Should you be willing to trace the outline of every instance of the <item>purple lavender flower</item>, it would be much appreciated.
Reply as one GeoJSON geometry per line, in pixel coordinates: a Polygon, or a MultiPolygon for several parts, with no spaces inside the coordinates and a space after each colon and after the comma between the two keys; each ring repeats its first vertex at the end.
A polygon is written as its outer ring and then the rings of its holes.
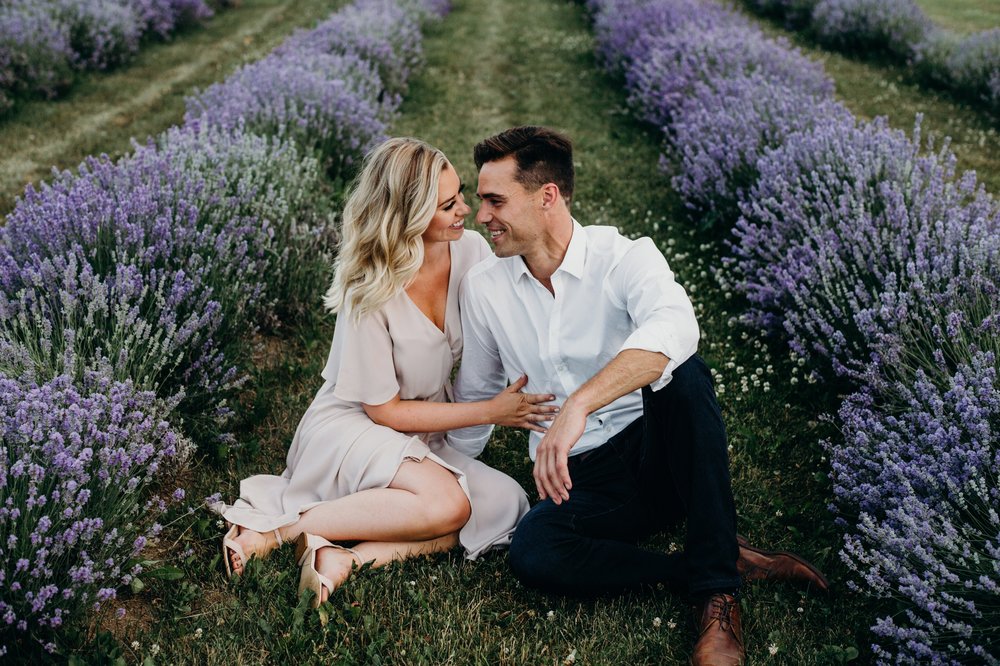
{"type": "Polygon", "coordinates": [[[883,53],[907,60],[913,56],[919,44],[924,41],[933,29],[933,24],[914,0],[820,0],[813,11],[811,27],[821,42],[832,47],[849,52],[866,52],[883,53]]]}
{"type": "Polygon", "coordinates": [[[377,66],[380,79],[389,95],[405,94],[410,75],[422,62],[422,53],[419,15],[392,0],[357,0],[309,31],[298,31],[286,40],[274,53],[279,56],[308,53],[339,54],[353,53],[377,66]]]}
{"type": "Polygon", "coordinates": [[[937,310],[952,311],[950,305],[965,291],[994,284],[1000,272],[1000,209],[968,173],[955,180],[954,157],[947,149],[936,155],[919,156],[919,135],[912,140],[878,122],[869,124],[840,120],[789,137],[786,143],[757,162],[760,178],[749,194],[736,228],[731,267],[736,286],[753,305],[743,319],[753,325],[784,328],[793,349],[803,356],[828,359],[834,372],[863,382],[871,376],[870,363],[891,363],[901,352],[898,327],[909,321],[925,320],[937,310]]]}
{"type": "Polygon", "coordinates": [[[881,639],[874,649],[881,663],[957,663],[971,660],[994,664],[1000,657],[995,631],[1000,621],[995,600],[1000,588],[1000,489],[1000,452],[997,429],[1000,425],[1000,386],[996,354],[972,351],[969,365],[961,365],[941,382],[918,370],[913,382],[901,382],[892,387],[889,405],[868,390],[850,397],[840,411],[845,442],[826,445],[830,451],[837,512],[847,530],[842,558],[860,579],[851,586],[876,596],[900,601],[906,610],[901,616],[880,618],[872,630],[881,639]]]}
{"type": "Polygon", "coordinates": [[[333,174],[359,158],[384,136],[388,121],[398,103],[398,98],[383,94],[382,84],[373,65],[354,54],[326,54],[307,52],[271,56],[240,69],[228,79],[187,100],[186,123],[199,122],[228,130],[243,124],[250,131],[292,139],[305,149],[320,151],[333,174]]]}
{"type": "Polygon", "coordinates": [[[54,20],[44,6],[25,2],[0,4],[0,90],[6,93],[8,97],[32,93],[52,97],[68,85],[72,78],[76,56],[71,47],[69,31],[65,25],[54,20]]]}
{"type": "Polygon", "coordinates": [[[65,622],[81,619],[92,604],[113,599],[121,580],[121,565],[135,556],[130,543],[151,535],[155,514],[143,513],[144,498],[157,483],[153,465],[180,464],[191,449],[164,446],[165,439],[178,437],[163,418],[165,407],[152,392],[137,392],[131,383],[116,382],[101,373],[85,373],[79,383],[64,375],[42,384],[22,383],[0,373],[0,434],[4,453],[0,465],[13,461],[18,468],[41,470],[22,478],[6,492],[7,506],[26,506],[33,497],[35,509],[16,515],[8,510],[0,511],[0,538],[6,545],[0,552],[0,566],[7,590],[0,605],[5,621],[0,627],[0,643],[6,648],[31,636],[45,636],[65,622]],[[40,532],[47,535],[44,545],[10,538],[40,532]],[[142,460],[137,453],[150,444],[155,454],[142,460]],[[139,480],[133,491],[126,491],[125,479],[139,480]],[[110,530],[123,537],[115,541],[104,538],[110,530]],[[107,516],[103,519],[83,518],[83,513],[107,516]],[[122,415],[113,425],[109,416],[117,411],[122,415]],[[34,436],[38,431],[48,435],[40,442],[34,436]],[[89,443],[100,443],[92,455],[89,443]],[[43,505],[36,500],[49,498],[43,505]]]}
{"type": "Polygon", "coordinates": [[[681,104],[671,128],[673,135],[664,168],[675,173],[671,182],[700,225],[707,228],[719,224],[729,224],[739,215],[738,203],[746,199],[750,189],[758,180],[758,160],[770,149],[782,146],[790,134],[838,119],[850,118],[849,112],[837,102],[824,99],[799,86],[790,87],[779,80],[756,73],[748,77],[742,76],[713,80],[711,84],[697,83],[690,97],[681,104]]]}
{"type": "Polygon", "coordinates": [[[631,102],[640,117],[658,127],[669,127],[679,107],[695,94],[696,83],[713,88],[721,81],[754,74],[758,82],[769,81],[781,84],[804,95],[822,99],[833,97],[833,82],[823,73],[821,65],[807,59],[785,41],[765,38],[763,34],[739,25],[723,25],[701,30],[684,30],[663,36],[650,46],[643,59],[635,62],[625,74],[631,102]]]}

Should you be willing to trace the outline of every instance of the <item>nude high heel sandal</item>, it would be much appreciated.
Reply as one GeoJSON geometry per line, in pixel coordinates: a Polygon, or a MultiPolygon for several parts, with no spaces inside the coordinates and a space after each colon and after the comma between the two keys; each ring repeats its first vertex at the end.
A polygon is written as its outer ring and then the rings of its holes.
{"type": "Polygon", "coordinates": [[[359,554],[352,549],[334,544],[322,537],[302,532],[296,540],[296,560],[301,569],[298,591],[300,597],[304,590],[310,589],[315,593],[311,601],[312,608],[318,608],[321,602],[321,593],[323,586],[332,594],[336,586],[329,578],[319,573],[316,567],[316,554],[319,549],[329,547],[345,551],[351,554],[359,567],[363,564],[359,554]]]}
{"type": "MultiPolygon", "coordinates": [[[[231,578],[234,574],[231,565],[230,552],[238,554],[245,568],[248,560],[257,555],[256,551],[250,553],[249,558],[245,553],[242,547],[235,539],[239,534],[240,530],[239,526],[231,523],[230,528],[223,538],[222,551],[223,559],[227,577],[231,578]]],[[[277,544],[275,547],[279,547],[283,545],[283,540],[278,529],[273,530],[277,544]]]]}

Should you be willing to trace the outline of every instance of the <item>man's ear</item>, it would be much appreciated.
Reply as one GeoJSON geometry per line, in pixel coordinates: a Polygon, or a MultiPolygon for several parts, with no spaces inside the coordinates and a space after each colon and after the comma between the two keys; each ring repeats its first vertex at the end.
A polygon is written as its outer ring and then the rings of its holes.
{"type": "Polygon", "coordinates": [[[555,205],[559,200],[561,195],[560,194],[559,187],[554,183],[547,183],[542,186],[542,205],[544,209],[549,209],[555,205]]]}

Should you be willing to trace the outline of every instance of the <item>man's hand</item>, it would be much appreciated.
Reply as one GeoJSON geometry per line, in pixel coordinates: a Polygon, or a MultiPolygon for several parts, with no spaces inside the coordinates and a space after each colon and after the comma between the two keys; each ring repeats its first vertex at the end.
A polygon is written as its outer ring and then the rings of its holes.
{"type": "Polygon", "coordinates": [[[586,426],[587,411],[568,400],[552,422],[537,449],[533,474],[540,500],[551,498],[556,505],[568,499],[572,483],[568,470],[568,453],[583,434],[586,426]]]}

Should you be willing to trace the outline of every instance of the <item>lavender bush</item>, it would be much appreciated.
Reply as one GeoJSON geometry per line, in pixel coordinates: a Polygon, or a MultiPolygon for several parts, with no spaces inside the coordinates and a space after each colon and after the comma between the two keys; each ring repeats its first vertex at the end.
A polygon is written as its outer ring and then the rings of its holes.
{"type": "Polygon", "coordinates": [[[781,19],[790,27],[803,27],[809,22],[814,8],[819,0],[746,0],[748,6],[752,9],[763,15],[781,19]]]}
{"type": "Polygon", "coordinates": [[[70,36],[66,26],[53,20],[44,7],[25,3],[0,4],[0,99],[5,100],[4,104],[8,109],[16,96],[34,93],[52,97],[68,85],[72,78],[75,55],[70,46],[70,36]]]}
{"type": "Polygon", "coordinates": [[[138,52],[142,29],[141,20],[131,8],[113,0],[59,0],[52,3],[54,19],[66,25],[70,36],[70,44],[75,54],[74,63],[77,67],[88,69],[103,69],[122,63],[138,52]]]}
{"type": "Polygon", "coordinates": [[[960,297],[963,292],[996,280],[1000,274],[1000,207],[978,186],[973,172],[955,179],[955,157],[947,150],[921,157],[918,132],[912,140],[878,122],[870,124],[840,121],[798,134],[758,162],[760,177],[743,206],[744,215],[736,225],[731,269],[735,285],[752,304],[744,319],[752,325],[783,328],[797,354],[827,362],[835,373],[870,382],[870,365],[893,359],[899,350],[898,327],[908,320],[925,318],[960,297]]]}
{"type": "Polygon", "coordinates": [[[377,71],[370,62],[354,54],[328,54],[305,51],[271,56],[241,68],[228,79],[187,100],[186,123],[198,122],[228,129],[244,124],[248,130],[294,140],[305,149],[318,151],[322,155],[331,174],[335,176],[346,166],[354,162],[384,137],[388,121],[399,102],[399,97],[384,93],[377,71]]]}
{"type": "MultiPolygon", "coordinates": [[[[85,345],[77,359],[107,359],[116,369],[116,378],[131,379],[166,396],[184,393],[183,410],[193,422],[218,430],[228,418],[227,396],[240,382],[234,362],[242,351],[237,334],[252,326],[265,305],[265,282],[274,252],[274,228],[257,213],[271,202],[281,203],[285,192],[258,192],[252,181],[241,185],[235,173],[252,167],[241,136],[207,132],[184,141],[174,132],[171,150],[156,150],[152,144],[115,163],[105,158],[88,160],[76,175],[64,173],[38,191],[30,187],[0,230],[0,328],[20,329],[23,337],[44,322],[68,321],[74,338],[65,341],[58,326],[52,327],[53,350],[44,356],[56,373],[75,370],[57,366],[63,347],[85,345]],[[190,168],[197,159],[205,170],[200,173],[190,168]],[[188,155],[191,149],[204,152],[197,158],[188,155]]],[[[277,152],[274,164],[257,165],[256,172],[279,165],[295,168],[277,152]]],[[[258,148],[256,159],[271,159],[258,148]]]]}
{"type": "Polygon", "coordinates": [[[152,33],[164,39],[179,26],[210,17],[213,10],[202,0],[5,0],[0,6],[0,112],[11,107],[17,98],[39,95],[53,98],[70,84],[77,69],[102,69],[125,62],[139,50],[141,37],[152,33]]]}
{"type": "MultiPolygon", "coordinates": [[[[127,4],[142,23],[142,32],[154,34],[162,38],[167,38],[178,28],[210,18],[214,13],[212,7],[203,0],[127,0],[127,4]]],[[[230,7],[235,6],[236,2],[226,1],[211,3],[218,7],[230,7]]]]}
{"type": "MultiPolygon", "coordinates": [[[[826,445],[830,451],[837,511],[847,532],[842,557],[863,583],[851,586],[877,596],[898,600],[906,611],[902,617],[883,617],[872,627],[881,644],[874,647],[880,661],[907,664],[959,664],[973,657],[978,663],[1000,664],[1000,609],[995,602],[1000,591],[1000,491],[997,484],[1000,479],[1000,386],[996,353],[970,350],[968,361],[942,380],[917,369],[914,381],[893,385],[894,399],[887,406],[868,390],[850,397],[840,411],[845,441],[826,445]]],[[[1000,332],[994,322],[992,335],[995,340],[1000,332]]]]}
{"type": "MultiPolygon", "coordinates": [[[[879,663],[1000,663],[1000,619],[996,602],[1000,580],[1000,521],[997,517],[1000,407],[997,377],[1000,334],[1000,208],[968,172],[958,177],[950,150],[924,150],[918,128],[912,137],[890,130],[884,120],[863,124],[832,101],[792,103],[797,92],[780,88],[783,78],[758,72],[720,79],[707,64],[697,63],[707,75],[677,109],[670,107],[664,132],[675,169],[674,184],[695,211],[733,221],[734,204],[741,213],[722,285],[743,292],[752,304],[743,321],[786,332],[795,351],[861,387],[840,411],[844,440],[826,444],[832,455],[837,519],[846,532],[842,558],[857,573],[856,589],[898,601],[900,612],[878,620],[872,628],[879,642],[872,647],[879,663]]],[[[591,0],[604,62],[628,81],[638,80],[632,70],[645,67],[644,89],[673,91],[688,67],[650,66],[657,48],[670,49],[677,32],[706,37],[703,59],[718,52],[711,33],[726,20],[704,26],[686,20],[687,2],[664,0],[656,10],[643,0],[591,0]],[[666,18],[661,25],[629,25],[628,14],[666,18]]]]}
{"type": "Polygon", "coordinates": [[[411,74],[422,62],[420,15],[415,8],[408,8],[391,0],[359,0],[338,12],[312,30],[295,32],[274,53],[281,56],[308,53],[352,53],[376,65],[381,81],[390,95],[400,95],[406,93],[406,84],[411,74]]]}
{"type": "MultiPolygon", "coordinates": [[[[78,384],[66,375],[39,384],[14,378],[0,373],[0,497],[0,583],[5,591],[0,602],[0,656],[25,653],[25,641],[40,643],[49,653],[58,650],[59,629],[116,598],[117,587],[128,584],[141,570],[136,557],[159,530],[156,520],[166,503],[150,494],[159,485],[160,473],[183,462],[192,447],[164,419],[163,409],[152,392],[137,391],[131,383],[118,382],[98,373],[87,373],[78,384]]],[[[0,358],[11,353],[0,342],[0,358]]]]}
{"type": "Polygon", "coordinates": [[[594,13],[594,28],[598,54],[605,67],[615,74],[621,75],[628,71],[633,65],[644,61],[653,45],[659,45],[664,38],[682,32],[681,28],[694,32],[730,26],[748,26],[746,19],[714,3],[708,3],[697,0],[673,0],[666,2],[659,0],[588,0],[588,5],[594,13]]]}
{"type": "Polygon", "coordinates": [[[820,0],[813,11],[811,27],[820,42],[831,47],[850,52],[860,52],[883,53],[906,60],[912,57],[917,46],[926,39],[933,28],[933,23],[913,0],[820,0]]]}
{"type": "Polygon", "coordinates": [[[749,189],[759,180],[757,162],[768,149],[782,146],[790,134],[822,124],[850,117],[850,113],[839,103],[813,93],[803,86],[791,86],[762,74],[756,73],[749,77],[739,76],[714,81],[710,84],[698,83],[693,92],[682,104],[671,127],[673,136],[662,164],[664,169],[674,173],[672,184],[701,226],[729,225],[739,212],[739,202],[746,200],[749,189]]]}
{"type": "MultiPolygon", "coordinates": [[[[88,159],[75,174],[63,171],[39,189],[29,188],[0,228],[0,539],[0,584],[8,591],[0,600],[0,658],[33,643],[57,652],[62,628],[109,600],[140,571],[135,559],[159,528],[154,521],[166,504],[153,493],[164,484],[163,474],[182,465],[193,447],[177,428],[203,442],[211,434],[226,442],[227,400],[243,379],[238,369],[246,358],[246,336],[256,328],[317,307],[331,257],[331,185],[311,150],[321,149],[325,164],[348,164],[383,127],[399,99],[382,86],[375,65],[358,56],[361,46],[336,53],[294,51],[270,58],[258,73],[282,94],[277,101],[258,97],[246,67],[212,100],[231,109],[252,99],[258,114],[191,114],[184,127],[171,129],[115,163],[106,157],[88,159]]],[[[420,49],[410,33],[392,36],[394,47],[408,49],[403,56],[386,53],[379,63],[402,87],[420,49]]],[[[445,9],[442,0],[405,0],[406,17],[428,17],[445,9]]],[[[170,6],[196,8],[201,2],[177,0],[170,6]]],[[[357,44],[383,44],[380,36],[357,44]]],[[[357,6],[382,6],[366,0],[357,6]]]]}
{"type": "Polygon", "coordinates": [[[630,92],[629,101],[635,107],[640,118],[656,126],[670,128],[672,118],[679,106],[693,95],[697,82],[711,87],[718,81],[758,73],[758,81],[774,81],[818,99],[832,97],[834,83],[823,73],[821,65],[804,57],[784,40],[772,40],[757,31],[751,31],[743,26],[724,25],[697,31],[685,30],[659,38],[641,60],[637,60],[626,74],[626,84],[630,92]]]}
{"type": "Polygon", "coordinates": [[[972,99],[983,102],[995,111],[1000,111],[1000,29],[995,28],[990,30],[975,33],[961,40],[955,40],[954,46],[940,55],[940,61],[931,57],[932,63],[930,67],[935,70],[934,78],[950,86],[960,93],[972,99]]]}

